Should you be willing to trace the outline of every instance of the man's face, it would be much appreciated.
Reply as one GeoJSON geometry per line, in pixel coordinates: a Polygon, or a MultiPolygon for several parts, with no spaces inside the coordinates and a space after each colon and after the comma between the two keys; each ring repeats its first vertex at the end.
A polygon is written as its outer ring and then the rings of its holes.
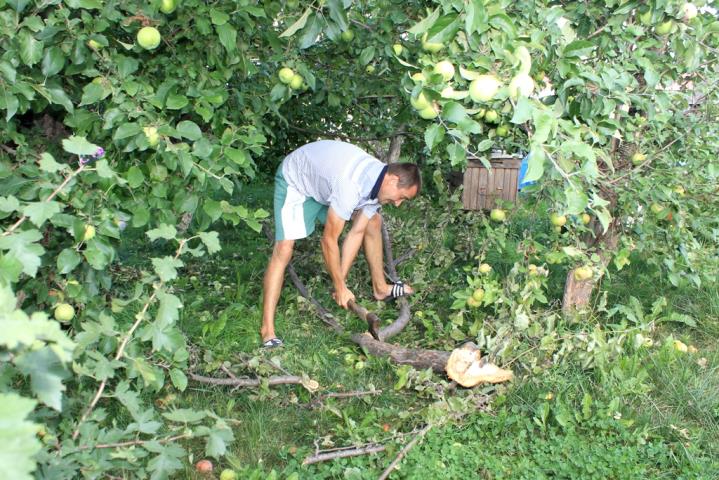
{"type": "Polygon", "coordinates": [[[384,205],[389,204],[399,207],[404,200],[411,200],[416,196],[418,188],[416,185],[408,188],[400,188],[397,186],[399,179],[396,175],[387,174],[381,186],[377,197],[380,204],[384,205]]]}

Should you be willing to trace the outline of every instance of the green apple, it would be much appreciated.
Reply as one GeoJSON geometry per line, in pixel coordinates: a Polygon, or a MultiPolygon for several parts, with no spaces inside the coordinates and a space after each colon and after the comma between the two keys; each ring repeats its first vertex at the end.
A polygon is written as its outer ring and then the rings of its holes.
{"type": "Polygon", "coordinates": [[[485,75],[480,75],[470,83],[469,90],[469,94],[473,101],[478,102],[487,102],[492,100],[502,85],[502,82],[494,75],[489,74],[485,75]]]}
{"type": "Polygon", "coordinates": [[[437,117],[439,113],[437,107],[433,105],[429,105],[429,106],[423,109],[419,110],[419,114],[421,118],[429,120],[433,119],[437,117]]]}
{"type": "Polygon", "coordinates": [[[528,267],[528,274],[531,276],[535,276],[539,274],[538,267],[534,264],[529,264],[528,267]]]}
{"type": "Polygon", "coordinates": [[[278,75],[279,78],[281,82],[285,84],[289,84],[294,76],[295,74],[293,70],[288,67],[284,67],[279,70],[278,75]]]}
{"type": "Polygon", "coordinates": [[[349,29],[345,30],[341,33],[341,39],[345,42],[351,42],[354,38],[354,34],[353,30],[349,29]]]}
{"type": "Polygon", "coordinates": [[[55,319],[61,322],[67,322],[71,320],[75,315],[75,311],[73,307],[69,304],[65,303],[60,303],[55,307],[54,314],[55,319]]]}
{"type": "Polygon", "coordinates": [[[588,266],[576,267],[574,271],[574,276],[575,280],[580,281],[584,281],[589,279],[593,277],[593,271],[591,267],[588,266]]]}
{"type": "Polygon", "coordinates": [[[290,88],[294,90],[297,90],[303,87],[304,80],[302,76],[298,74],[294,74],[289,83],[290,88]]]}
{"type": "Polygon", "coordinates": [[[159,143],[160,137],[157,131],[157,128],[152,126],[142,128],[147,139],[149,146],[154,147],[159,143]]]}
{"type": "Polygon", "coordinates": [[[650,8],[639,14],[639,19],[642,24],[646,26],[652,25],[651,24],[653,12],[650,8]]]}
{"type": "Polygon", "coordinates": [[[103,47],[100,43],[93,39],[91,39],[87,41],[87,46],[92,49],[95,50],[99,50],[103,47]]]}
{"type": "Polygon", "coordinates": [[[95,227],[94,226],[90,224],[86,224],[84,230],[83,236],[83,240],[86,241],[90,240],[95,237],[96,231],[95,227]]]}
{"type": "Polygon", "coordinates": [[[528,97],[532,95],[535,86],[534,81],[531,76],[525,73],[520,73],[511,79],[508,89],[511,98],[515,100],[520,97],[528,97]]]}
{"type": "Polygon", "coordinates": [[[225,469],[221,472],[220,476],[220,480],[237,480],[237,474],[234,470],[230,469],[225,469]]]}
{"type": "Polygon", "coordinates": [[[550,216],[550,220],[553,226],[558,227],[564,226],[566,224],[567,220],[566,216],[564,215],[560,215],[556,213],[553,212],[550,216]]]}
{"type": "Polygon", "coordinates": [[[422,72],[418,72],[411,75],[411,78],[415,83],[424,82],[426,79],[422,72]]]}
{"type": "Polygon", "coordinates": [[[147,26],[140,29],[137,34],[137,41],[140,46],[145,49],[150,50],[154,49],[158,47],[161,41],[161,37],[160,33],[156,28],[147,26]]]}
{"type": "Polygon", "coordinates": [[[507,137],[509,134],[509,129],[507,125],[503,124],[501,125],[500,125],[496,128],[496,132],[497,136],[502,137],[507,137]]]}
{"type": "Polygon", "coordinates": [[[498,119],[498,113],[494,110],[489,110],[485,112],[484,118],[486,122],[491,123],[495,123],[498,119]]]}
{"type": "Polygon", "coordinates": [[[420,92],[416,98],[410,98],[410,102],[413,107],[417,110],[422,110],[426,108],[431,106],[429,99],[425,96],[423,92],[420,92]]]}
{"type": "Polygon", "coordinates": [[[680,196],[685,196],[685,190],[683,186],[679,185],[672,190],[680,196]]]}
{"type": "Polygon", "coordinates": [[[586,213],[582,213],[581,216],[581,220],[584,225],[585,225],[589,224],[591,220],[591,216],[590,215],[586,213]]]}
{"type": "Polygon", "coordinates": [[[632,155],[631,160],[632,164],[636,166],[637,166],[643,163],[646,159],[647,158],[645,154],[640,152],[637,152],[632,155]]]}
{"type": "Polygon", "coordinates": [[[375,71],[375,66],[371,64],[370,64],[366,66],[365,70],[367,74],[373,74],[375,71]]]}
{"type": "Polygon", "coordinates": [[[481,288],[476,288],[472,294],[472,297],[475,301],[480,302],[483,300],[485,293],[483,289],[481,288]]]}
{"type": "Polygon", "coordinates": [[[436,74],[440,74],[445,82],[449,81],[454,77],[455,71],[455,67],[449,60],[443,60],[435,64],[433,71],[436,74]]]}
{"type": "Polygon", "coordinates": [[[427,34],[425,33],[422,39],[422,49],[430,53],[436,53],[444,48],[444,44],[435,42],[427,42],[427,34]]]}
{"type": "Polygon", "coordinates": [[[160,6],[160,10],[162,13],[169,14],[173,12],[176,8],[176,1],[174,0],[161,0],[160,6]]]}
{"type": "Polygon", "coordinates": [[[674,26],[674,21],[670,19],[666,21],[661,23],[655,27],[655,32],[659,35],[665,35],[669,34],[672,30],[674,26]]]}
{"type": "Polygon", "coordinates": [[[492,271],[492,267],[489,264],[485,263],[481,263],[478,269],[480,274],[486,274],[492,271]]]}
{"type": "Polygon", "coordinates": [[[499,222],[503,222],[506,218],[506,214],[504,210],[500,209],[492,209],[490,213],[490,217],[492,221],[499,222]]]}
{"type": "Polygon", "coordinates": [[[402,45],[400,44],[394,44],[392,47],[393,50],[396,56],[400,56],[403,52],[404,49],[402,45]]]}
{"type": "Polygon", "coordinates": [[[469,307],[474,308],[476,308],[480,306],[481,304],[479,301],[475,300],[473,296],[469,296],[466,301],[466,303],[469,307]]]}

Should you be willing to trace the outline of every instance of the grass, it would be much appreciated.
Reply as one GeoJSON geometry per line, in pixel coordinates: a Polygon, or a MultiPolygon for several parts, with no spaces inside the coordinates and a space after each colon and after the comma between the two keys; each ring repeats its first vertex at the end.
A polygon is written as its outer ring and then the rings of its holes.
{"type": "MultiPolygon", "coordinates": [[[[402,463],[396,478],[509,478],[716,478],[719,449],[715,441],[719,433],[719,353],[713,341],[719,331],[719,285],[705,285],[703,289],[673,287],[636,257],[631,265],[603,280],[610,305],[628,302],[628,292],[649,309],[659,292],[667,298],[668,310],[692,316],[698,324],[692,328],[676,323],[663,323],[655,337],[675,336],[700,349],[697,354],[684,354],[667,346],[639,351],[602,371],[598,368],[587,370],[572,362],[549,366],[538,374],[522,376],[498,397],[491,411],[434,429],[402,463]],[[585,418],[582,402],[587,394],[594,400],[590,416],[585,418]]],[[[174,400],[172,407],[213,410],[231,422],[235,437],[228,456],[219,464],[240,470],[244,478],[272,478],[272,469],[282,478],[340,478],[376,478],[410,437],[397,435],[421,425],[435,397],[431,391],[442,380],[436,377],[407,389],[395,390],[396,370],[387,360],[368,357],[347,339],[336,335],[320,323],[310,305],[287,283],[278,307],[277,330],[287,343],[281,350],[259,350],[261,281],[271,247],[264,237],[244,226],[219,228],[223,251],[210,258],[189,260],[174,289],[184,300],[180,324],[189,342],[200,350],[200,370],[214,371],[225,361],[239,374],[268,376],[285,373],[270,366],[271,361],[293,374],[304,374],[320,383],[323,392],[379,389],[383,394],[344,400],[329,399],[320,408],[309,404],[316,397],[297,385],[236,391],[194,383],[174,400]],[[318,448],[322,449],[377,441],[389,445],[385,454],[347,459],[301,468],[301,460],[318,448]]],[[[452,213],[432,219],[409,212],[402,212],[391,220],[399,256],[405,248],[423,246],[421,253],[401,267],[400,276],[411,279],[421,292],[412,299],[413,311],[424,310],[424,321],[414,320],[396,342],[450,349],[455,340],[446,338],[452,291],[462,288],[466,273],[463,268],[478,252],[463,223],[477,221],[470,215],[458,222],[452,213]],[[430,232],[425,237],[413,236],[416,231],[430,232]]],[[[364,330],[363,322],[332,305],[316,236],[298,244],[295,259],[299,273],[311,291],[351,332],[364,330]]],[[[369,307],[378,308],[383,318],[392,318],[395,307],[374,303],[364,262],[360,258],[352,274],[352,289],[369,307]]],[[[127,266],[143,267],[149,253],[164,247],[132,243],[134,249],[121,252],[127,266]]],[[[269,208],[270,189],[261,185],[247,189],[243,194],[253,206],[269,208]]],[[[523,231],[544,228],[529,219],[517,219],[507,240],[510,246],[524,237],[523,231]]],[[[490,260],[499,273],[508,272],[516,258],[491,256],[490,260]]],[[[562,273],[550,277],[549,295],[561,295],[562,273]]],[[[190,445],[195,457],[202,456],[202,444],[190,445]]],[[[472,392],[456,391],[453,396],[466,399],[472,392]]]]}

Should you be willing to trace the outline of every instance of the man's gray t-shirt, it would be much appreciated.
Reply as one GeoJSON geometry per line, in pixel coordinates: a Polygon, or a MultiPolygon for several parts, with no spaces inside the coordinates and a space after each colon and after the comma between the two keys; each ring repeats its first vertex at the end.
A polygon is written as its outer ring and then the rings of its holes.
{"type": "Polygon", "coordinates": [[[282,173],[289,186],[293,187],[304,196],[311,197],[319,203],[330,207],[345,221],[349,220],[354,210],[361,209],[368,218],[372,217],[380,207],[377,199],[369,198],[385,164],[354,145],[339,141],[323,140],[307,144],[289,154],[282,162],[282,173]]]}

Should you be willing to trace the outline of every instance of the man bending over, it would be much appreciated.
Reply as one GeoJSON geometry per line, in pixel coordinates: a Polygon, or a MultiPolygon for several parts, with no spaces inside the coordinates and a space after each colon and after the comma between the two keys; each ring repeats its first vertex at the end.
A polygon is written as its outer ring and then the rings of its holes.
{"type": "Polygon", "coordinates": [[[263,346],[270,348],[282,345],[282,341],[275,335],[274,320],[286,268],[290,261],[295,240],[308,237],[314,230],[316,219],[324,224],[321,246],[326,267],[334,286],[334,300],[345,309],[356,298],[346,285],[346,279],[361,245],[364,250],[369,267],[375,299],[383,300],[395,298],[412,293],[412,288],[400,282],[388,284],[384,277],[380,206],[388,203],[399,207],[403,201],[413,199],[419,192],[421,185],[420,173],[416,164],[408,163],[385,164],[354,145],[338,141],[322,140],[305,145],[286,156],[276,173],[274,195],[275,243],[264,278],[263,315],[261,330],[263,346]],[[353,218],[352,225],[340,249],[338,242],[345,223],[353,218]]]}

